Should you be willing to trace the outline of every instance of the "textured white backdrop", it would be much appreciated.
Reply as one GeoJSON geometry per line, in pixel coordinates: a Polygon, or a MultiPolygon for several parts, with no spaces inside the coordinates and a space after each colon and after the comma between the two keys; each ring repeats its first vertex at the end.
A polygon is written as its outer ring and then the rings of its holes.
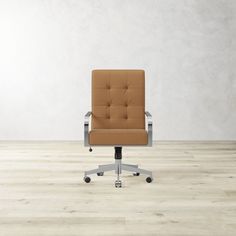
{"type": "Polygon", "coordinates": [[[236,1],[228,0],[99,0],[0,0],[0,139],[4,140],[31,139],[79,140],[83,138],[83,116],[90,106],[90,73],[93,68],[135,68],[146,69],[146,108],[153,114],[154,122],[154,138],[160,140],[236,139],[236,47],[235,43],[236,31],[236,1]]]}

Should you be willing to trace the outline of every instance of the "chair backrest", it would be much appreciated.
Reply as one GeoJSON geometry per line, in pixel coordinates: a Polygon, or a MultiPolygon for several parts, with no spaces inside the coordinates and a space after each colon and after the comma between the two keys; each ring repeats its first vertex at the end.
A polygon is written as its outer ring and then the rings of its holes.
{"type": "Polygon", "coordinates": [[[92,129],[145,129],[145,75],[144,70],[93,70],[92,73],[92,129]]]}

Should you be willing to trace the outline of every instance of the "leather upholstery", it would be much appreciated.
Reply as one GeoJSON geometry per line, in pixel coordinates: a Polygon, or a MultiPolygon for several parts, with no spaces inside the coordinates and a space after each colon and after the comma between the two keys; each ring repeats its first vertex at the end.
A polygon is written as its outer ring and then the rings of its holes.
{"type": "Polygon", "coordinates": [[[147,132],[143,129],[95,129],[90,131],[90,144],[93,145],[99,144],[102,145],[113,145],[117,144],[122,145],[146,145],[148,141],[148,139],[147,132]]]}
{"type": "Polygon", "coordinates": [[[89,135],[89,142],[94,145],[99,144],[99,145],[132,144],[132,145],[147,144],[147,133],[145,130],[145,76],[143,70],[94,70],[92,73],[92,129],[89,135]]]}

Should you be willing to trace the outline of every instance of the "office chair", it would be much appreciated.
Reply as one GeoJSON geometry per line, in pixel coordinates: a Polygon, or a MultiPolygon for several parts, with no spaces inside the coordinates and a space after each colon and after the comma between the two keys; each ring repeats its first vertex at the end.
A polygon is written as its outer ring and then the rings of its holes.
{"type": "Polygon", "coordinates": [[[115,150],[115,164],[99,165],[97,169],[85,171],[84,180],[88,184],[91,180],[88,175],[95,174],[99,176],[103,176],[104,172],[114,170],[117,175],[117,179],[115,182],[115,187],[122,187],[122,183],[120,179],[120,175],[123,170],[126,171],[133,172],[133,176],[139,176],[141,173],[147,175],[146,182],[149,183],[153,182],[152,172],[147,170],[141,169],[137,165],[125,164],[121,163],[122,157],[122,146],[152,146],[152,117],[150,113],[145,110],[145,74],[143,70],[92,70],[92,112],[88,112],[85,116],[84,129],[84,145],[90,147],[89,151],[92,151],[91,146],[114,146],[115,150]],[[147,118],[147,132],[145,129],[145,114],[147,118]],[[91,130],[89,130],[89,122],[91,116],[91,130]]]}

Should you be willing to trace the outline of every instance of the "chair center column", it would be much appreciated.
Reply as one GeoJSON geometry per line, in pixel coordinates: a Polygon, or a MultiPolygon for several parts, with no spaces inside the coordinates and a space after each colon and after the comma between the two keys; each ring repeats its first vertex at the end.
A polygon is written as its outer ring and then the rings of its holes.
{"type": "Polygon", "coordinates": [[[117,160],[118,158],[118,160],[122,159],[122,147],[114,147],[115,149],[115,159],[117,160]]]}

